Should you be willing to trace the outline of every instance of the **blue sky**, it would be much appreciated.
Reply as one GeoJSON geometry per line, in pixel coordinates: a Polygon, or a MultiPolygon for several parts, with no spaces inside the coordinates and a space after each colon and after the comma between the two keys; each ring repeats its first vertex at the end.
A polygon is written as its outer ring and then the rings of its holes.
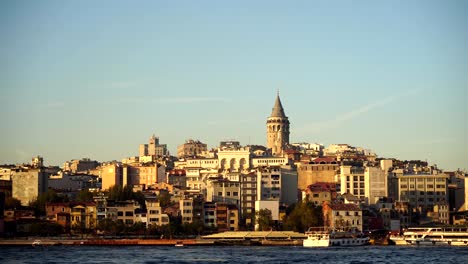
{"type": "Polygon", "coordinates": [[[265,123],[270,113],[278,88],[286,113],[291,121],[291,142],[346,143],[371,149],[382,157],[426,160],[444,169],[468,168],[467,118],[468,62],[467,1],[348,1],[1,1],[0,6],[0,118],[2,122],[2,135],[0,139],[0,163],[28,162],[34,155],[43,155],[46,164],[61,165],[64,161],[86,157],[103,161],[138,155],[138,144],[146,143],[154,132],[174,155],[176,146],[191,138],[198,139],[215,148],[221,140],[235,139],[244,144],[266,144],[265,123]]]}

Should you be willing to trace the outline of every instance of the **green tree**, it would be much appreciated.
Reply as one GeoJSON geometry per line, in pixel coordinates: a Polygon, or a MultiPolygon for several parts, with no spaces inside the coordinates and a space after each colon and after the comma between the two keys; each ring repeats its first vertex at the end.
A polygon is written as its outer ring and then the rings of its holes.
{"type": "Polygon", "coordinates": [[[81,202],[93,202],[93,199],[94,193],[93,193],[86,189],[83,189],[77,194],[76,201],[81,202]]]}
{"type": "Polygon", "coordinates": [[[272,214],[270,210],[268,209],[262,209],[256,212],[256,223],[258,224],[259,228],[260,231],[264,231],[269,230],[271,229],[273,225],[272,214]]]}
{"type": "Polygon", "coordinates": [[[135,192],[134,192],[132,187],[129,185],[125,185],[127,186],[123,187],[119,185],[114,185],[109,188],[106,193],[108,197],[108,199],[118,201],[122,201],[133,200],[138,201],[139,204],[142,209],[146,209],[146,206],[143,193],[141,191],[135,192]]]}
{"type": "Polygon", "coordinates": [[[109,199],[117,201],[121,201],[132,200],[133,198],[133,190],[131,186],[129,185],[125,185],[127,186],[123,187],[119,185],[113,185],[115,186],[111,186],[107,191],[107,195],[109,199]]]}
{"type": "Polygon", "coordinates": [[[286,216],[283,220],[283,230],[289,230],[299,232],[305,232],[310,227],[319,226],[323,225],[322,211],[322,207],[317,207],[311,202],[305,201],[301,201],[293,206],[293,208],[286,216]]]}

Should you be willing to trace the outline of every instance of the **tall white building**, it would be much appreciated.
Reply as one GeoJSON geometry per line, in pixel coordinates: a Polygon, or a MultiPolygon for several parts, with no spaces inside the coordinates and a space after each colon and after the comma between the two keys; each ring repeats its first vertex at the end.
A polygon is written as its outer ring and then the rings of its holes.
{"type": "Polygon", "coordinates": [[[372,167],[366,166],[362,167],[346,166],[340,166],[340,172],[341,194],[349,193],[357,197],[362,200],[366,201],[367,204],[376,204],[379,199],[388,196],[387,174],[379,167],[372,167]]]}

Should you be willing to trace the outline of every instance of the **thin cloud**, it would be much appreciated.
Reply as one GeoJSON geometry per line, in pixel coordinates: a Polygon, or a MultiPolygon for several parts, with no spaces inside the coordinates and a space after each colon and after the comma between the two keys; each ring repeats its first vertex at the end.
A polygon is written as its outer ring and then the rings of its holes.
{"type": "Polygon", "coordinates": [[[160,98],[162,99],[158,100],[159,102],[176,103],[196,103],[215,102],[228,102],[229,100],[225,98],[213,97],[175,97],[171,98],[160,98]]]}
{"type": "Polygon", "coordinates": [[[304,129],[306,130],[310,129],[314,129],[315,131],[319,130],[323,130],[335,128],[340,126],[347,121],[354,119],[376,108],[382,107],[389,104],[394,101],[401,98],[413,95],[419,93],[422,89],[414,89],[407,92],[400,94],[396,95],[392,95],[388,97],[370,103],[357,109],[347,112],[337,116],[333,119],[329,121],[325,121],[306,126],[304,129]]]}

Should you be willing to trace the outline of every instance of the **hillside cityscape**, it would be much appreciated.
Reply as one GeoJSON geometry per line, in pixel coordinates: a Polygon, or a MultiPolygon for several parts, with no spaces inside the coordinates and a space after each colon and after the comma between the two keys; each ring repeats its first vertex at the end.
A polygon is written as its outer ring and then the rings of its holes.
{"type": "Polygon", "coordinates": [[[171,156],[164,141],[155,135],[150,136],[149,142],[135,147],[140,155],[112,161],[98,161],[87,158],[69,160],[61,166],[44,166],[44,156],[33,157],[30,164],[0,164],[0,234],[6,237],[32,235],[54,236],[61,235],[96,236],[141,236],[157,238],[191,237],[227,231],[265,231],[270,230],[304,232],[310,227],[350,228],[367,232],[378,230],[398,232],[404,228],[425,225],[468,225],[468,173],[462,170],[448,171],[422,160],[400,160],[396,157],[380,157],[371,150],[347,144],[333,144],[326,146],[316,143],[306,142],[290,143],[290,122],[278,92],[270,115],[266,120],[266,145],[244,145],[235,140],[224,141],[210,150],[206,144],[196,139],[188,139],[177,147],[177,156],[171,156]]]}

